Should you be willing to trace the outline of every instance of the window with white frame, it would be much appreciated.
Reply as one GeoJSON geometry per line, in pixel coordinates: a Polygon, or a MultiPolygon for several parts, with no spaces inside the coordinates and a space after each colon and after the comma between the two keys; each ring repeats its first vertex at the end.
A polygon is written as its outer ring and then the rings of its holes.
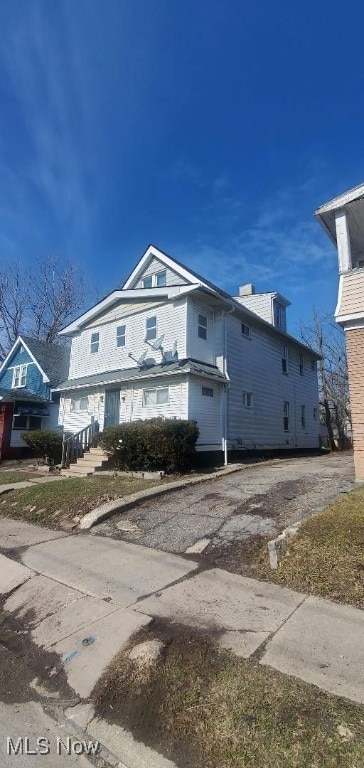
{"type": "Polygon", "coordinates": [[[289,431],[289,403],[288,401],[284,401],[283,406],[283,417],[284,431],[287,432],[289,431]]]}
{"type": "Polygon", "coordinates": [[[79,397],[71,398],[71,411],[83,412],[87,412],[88,410],[88,397],[86,396],[81,396],[79,397]]]}
{"type": "Polygon", "coordinates": [[[203,396],[212,397],[214,396],[214,392],[213,388],[202,386],[202,394],[203,396]]]}
{"type": "Polygon", "coordinates": [[[288,350],[287,346],[283,345],[281,353],[282,357],[281,358],[281,362],[282,372],[286,374],[288,373],[288,350]]]}
{"type": "Polygon", "coordinates": [[[204,315],[199,313],[198,316],[198,337],[202,339],[207,340],[207,331],[208,323],[207,316],[204,315]]]}
{"type": "Polygon", "coordinates": [[[299,363],[299,367],[300,375],[304,376],[304,358],[303,354],[300,354],[299,363]]]}
{"type": "Polygon", "coordinates": [[[156,316],[151,316],[146,319],[146,332],[145,339],[148,340],[152,340],[156,339],[157,335],[157,320],[156,316]]]}
{"type": "Polygon", "coordinates": [[[93,332],[91,336],[91,340],[90,349],[91,353],[97,353],[99,350],[99,332],[93,332]]]}
{"type": "Polygon", "coordinates": [[[243,336],[247,338],[251,338],[251,326],[244,323],[241,323],[241,331],[243,336]]]}
{"type": "Polygon", "coordinates": [[[158,388],[153,388],[143,389],[143,407],[153,406],[164,405],[169,403],[169,387],[162,387],[158,388]]]}
{"type": "Polygon", "coordinates": [[[301,425],[304,430],[306,426],[306,422],[305,405],[301,405],[301,425]]]}
{"type": "Polygon", "coordinates": [[[126,343],[126,325],[122,325],[117,327],[116,331],[116,335],[117,347],[124,347],[126,343]]]}
{"type": "Polygon", "coordinates": [[[165,268],[157,272],[142,278],[142,287],[145,288],[162,287],[166,286],[167,273],[165,268]]]}
{"type": "Polygon", "coordinates": [[[18,388],[26,386],[27,370],[27,365],[23,365],[19,366],[15,366],[13,371],[13,375],[12,388],[18,388]]]}
{"type": "Polygon", "coordinates": [[[253,392],[243,391],[243,407],[248,408],[252,408],[253,406],[253,392]]]}

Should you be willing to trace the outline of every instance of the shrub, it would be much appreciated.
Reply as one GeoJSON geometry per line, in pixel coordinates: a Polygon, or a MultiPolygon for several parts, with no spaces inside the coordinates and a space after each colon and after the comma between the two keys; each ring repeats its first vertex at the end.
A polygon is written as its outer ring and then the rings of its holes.
{"type": "Polygon", "coordinates": [[[30,431],[22,432],[21,437],[24,441],[33,451],[35,456],[42,459],[48,464],[55,464],[60,463],[62,455],[62,451],[63,433],[58,430],[32,430],[30,431]]]}
{"type": "Polygon", "coordinates": [[[148,420],[134,422],[106,428],[97,438],[97,442],[107,453],[117,468],[131,470],[163,470],[167,472],[184,472],[192,466],[195,454],[195,445],[199,434],[196,422],[184,420],[177,420],[156,418],[148,420]]]}

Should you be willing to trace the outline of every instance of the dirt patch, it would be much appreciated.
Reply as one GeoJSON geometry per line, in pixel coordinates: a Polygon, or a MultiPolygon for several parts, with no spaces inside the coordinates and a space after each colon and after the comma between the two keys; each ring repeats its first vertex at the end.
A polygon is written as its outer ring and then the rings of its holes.
{"type": "Polygon", "coordinates": [[[199,557],[203,568],[219,568],[233,573],[254,578],[264,578],[262,571],[262,567],[265,563],[269,566],[267,547],[267,543],[270,537],[257,535],[251,537],[245,541],[237,541],[219,545],[215,545],[209,544],[199,557]]]}
{"type": "Polygon", "coordinates": [[[98,716],[131,730],[135,737],[162,753],[183,768],[287,768],[301,768],[305,766],[353,768],[364,763],[364,707],[353,705],[299,681],[259,665],[256,660],[243,660],[217,648],[213,640],[204,633],[172,623],[156,622],[135,636],[132,645],[153,638],[163,641],[165,648],[162,657],[142,675],[125,651],[117,656],[97,685],[92,696],[98,716]],[[351,734],[349,742],[340,736],[340,731],[351,734]]]}
{"type": "Polygon", "coordinates": [[[65,672],[61,664],[60,658],[56,653],[42,649],[32,642],[30,634],[34,616],[30,610],[20,621],[14,614],[10,614],[3,610],[3,600],[0,609],[0,700],[7,703],[24,702],[37,700],[49,702],[52,698],[56,700],[75,700],[75,694],[68,684],[65,672]],[[47,695],[43,696],[30,685],[36,678],[37,684],[47,691],[47,695]]]}

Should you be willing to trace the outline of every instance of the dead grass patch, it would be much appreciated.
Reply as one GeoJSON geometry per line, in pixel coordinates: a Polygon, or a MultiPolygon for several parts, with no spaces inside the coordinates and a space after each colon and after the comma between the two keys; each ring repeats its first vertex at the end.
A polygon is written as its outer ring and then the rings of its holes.
{"type": "MultiPolygon", "coordinates": [[[[204,633],[196,634],[190,629],[173,625],[154,624],[148,638],[156,637],[165,643],[165,651],[161,658],[143,677],[135,673],[135,666],[124,651],[117,656],[97,685],[93,697],[97,715],[131,730],[135,737],[158,750],[184,768],[296,768],[337,768],[359,768],[364,762],[364,708],[323,692],[315,687],[260,666],[257,661],[239,659],[225,651],[219,650],[204,633]]],[[[145,630],[134,639],[135,643],[147,638],[145,630]]]]}

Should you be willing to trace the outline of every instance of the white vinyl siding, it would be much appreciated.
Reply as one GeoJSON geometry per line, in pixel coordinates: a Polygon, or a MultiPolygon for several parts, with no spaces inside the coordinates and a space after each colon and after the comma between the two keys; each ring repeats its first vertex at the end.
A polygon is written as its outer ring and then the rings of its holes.
{"type": "Polygon", "coordinates": [[[221,450],[222,441],[221,416],[221,385],[217,383],[210,384],[210,382],[191,375],[189,382],[189,418],[198,422],[199,436],[196,446],[197,450],[221,450]],[[202,393],[206,389],[213,389],[213,396],[207,396],[202,393]]]}
{"type": "MultiPolygon", "coordinates": [[[[154,257],[144,269],[142,275],[132,284],[131,288],[137,288],[148,287],[143,285],[144,278],[156,276],[165,271],[165,283],[159,283],[159,285],[173,286],[174,285],[182,285],[187,284],[187,281],[171,269],[165,266],[158,258],[154,257]]],[[[155,277],[155,285],[158,286],[157,279],[155,277]]],[[[149,287],[154,287],[152,278],[152,283],[149,287]]]]}
{"type": "Polygon", "coordinates": [[[157,322],[158,334],[164,334],[163,348],[166,353],[171,352],[176,341],[179,359],[186,358],[186,325],[187,319],[186,298],[175,301],[156,305],[152,302],[146,305],[147,308],[128,315],[126,332],[127,336],[127,345],[118,347],[116,344],[117,328],[121,326],[120,319],[112,320],[99,328],[100,344],[98,354],[90,354],[91,335],[94,331],[94,327],[86,329],[79,334],[73,337],[72,341],[69,378],[74,378],[111,371],[137,367],[137,363],[129,357],[129,351],[137,360],[146,349],[148,364],[154,360],[156,364],[161,362],[161,354],[145,344],[146,324],[147,317],[156,316],[157,322]]]}
{"type": "Polygon", "coordinates": [[[314,408],[318,414],[318,393],[316,372],[306,367],[304,376],[299,375],[299,364],[300,348],[290,342],[289,346],[290,376],[283,376],[281,370],[282,337],[274,332],[253,326],[254,343],[241,345],[241,320],[229,314],[226,318],[228,354],[227,368],[230,379],[228,394],[228,443],[230,447],[243,448],[249,450],[291,448],[316,448],[319,443],[320,424],[318,419],[314,419],[314,408]],[[283,401],[290,402],[289,432],[284,432],[283,415],[283,401]],[[242,396],[243,391],[253,393],[253,408],[243,407],[242,396]],[[306,403],[306,429],[302,430],[300,405],[306,403]]]}

